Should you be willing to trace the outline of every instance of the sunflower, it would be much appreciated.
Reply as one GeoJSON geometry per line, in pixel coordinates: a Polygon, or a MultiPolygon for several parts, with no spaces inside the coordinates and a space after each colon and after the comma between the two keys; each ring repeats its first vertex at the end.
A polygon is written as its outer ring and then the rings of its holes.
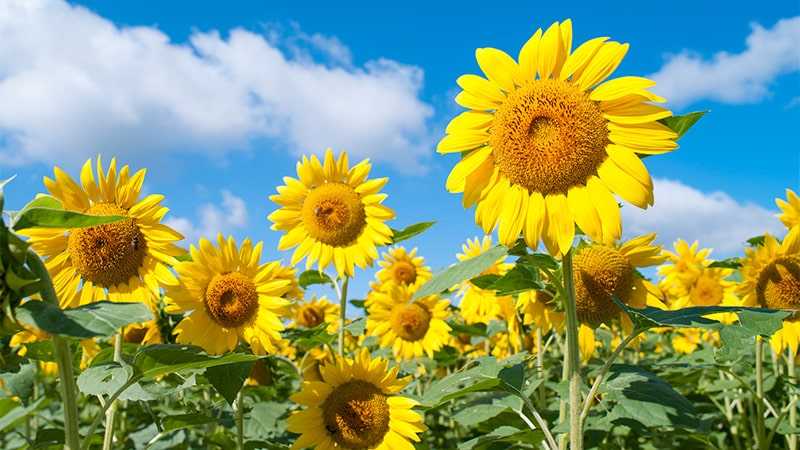
{"type": "Polygon", "coordinates": [[[419,403],[409,398],[397,395],[409,382],[410,378],[397,378],[398,368],[389,369],[387,361],[381,358],[371,359],[368,350],[362,349],[353,360],[341,358],[336,362],[320,366],[322,380],[304,382],[301,391],[290,398],[307,409],[294,412],[288,419],[288,430],[301,436],[293,443],[292,450],[313,447],[321,450],[344,449],[413,450],[414,446],[411,441],[420,442],[418,435],[426,430],[422,416],[412,409],[419,403]]]}
{"type": "MultiPolygon", "coordinates": [[[[26,344],[48,341],[52,338],[48,333],[33,327],[26,327],[12,336],[9,342],[9,346],[18,348],[17,354],[22,357],[26,356],[28,351],[26,344]]],[[[80,341],[81,355],[79,366],[81,370],[85,369],[89,366],[96,355],[100,352],[100,348],[96,341],[91,339],[84,339],[80,341]]],[[[42,373],[47,376],[57,376],[58,372],[58,368],[57,363],[50,361],[39,361],[39,366],[42,373]]]]}
{"type": "Polygon", "coordinates": [[[158,322],[155,320],[151,320],[146,322],[131,324],[124,327],[123,334],[123,338],[124,342],[143,345],[159,344],[164,342],[163,339],[158,322]]]}
{"type": "Polygon", "coordinates": [[[286,274],[279,262],[259,264],[263,245],[262,241],[253,246],[249,239],[245,239],[239,248],[232,237],[225,238],[219,233],[216,248],[207,238],[200,239],[199,248],[192,245],[190,249],[192,260],[178,263],[175,267],[179,278],[173,283],[165,285],[165,310],[169,313],[190,313],[174,328],[178,343],[192,344],[200,346],[210,353],[218,354],[235,349],[240,338],[251,346],[255,353],[276,353],[281,339],[280,332],[283,328],[280,315],[290,303],[281,297],[291,290],[291,280],[281,276],[286,274]]]}
{"type": "MultiPolygon", "coordinates": [[[[501,305],[494,291],[478,288],[468,280],[459,285],[458,292],[460,314],[468,324],[482,323],[487,324],[502,314],[501,305]]],[[[469,239],[462,246],[462,253],[457,254],[457,259],[461,262],[475,258],[492,248],[492,236],[485,236],[481,239],[477,238],[469,239]]],[[[479,275],[502,275],[512,268],[511,264],[505,262],[505,257],[502,257],[479,275]]]]}
{"type": "Polygon", "coordinates": [[[291,308],[292,321],[290,322],[289,327],[294,327],[298,326],[308,328],[313,328],[323,323],[327,324],[327,331],[334,334],[338,330],[339,322],[340,306],[331,302],[324,296],[316,299],[294,303],[291,308]]]}
{"type": "Polygon", "coordinates": [[[554,300],[552,295],[545,291],[527,291],[519,294],[517,300],[517,307],[523,315],[523,323],[527,325],[533,325],[544,333],[553,330],[560,330],[564,322],[564,313],[556,310],[554,307],[554,300]]]}
{"type": "Polygon", "coordinates": [[[786,189],[786,194],[787,200],[783,200],[779,198],[775,200],[776,204],[781,209],[781,214],[778,216],[781,221],[788,229],[788,233],[784,239],[785,241],[789,241],[794,245],[793,241],[800,239],[800,199],[792,189],[786,189]]]}
{"type": "Polygon", "coordinates": [[[704,270],[711,262],[709,258],[712,249],[704,248],[698,250],[699,244],[696,240],[691,245],[679,238],[673,245],[674,252],[664,250],[663,255],[667,257],[669,264],[664,264],[658,268],[658,273],[662,278],[658,285],[668,296],[676,298],[684,296],[704,270]]]}
{"type": "Polygon", "coordinates": [[[696,328],[681,328],[679,329],[674,329],[671,341],[673,349],[678,353],[689,354],[698,349],[703,342],[715,343],[719,341],[719,337],[717,332],[709,330],[703,330],[696,328]]]}
{"type": "MultiPolygon", "coordinates": [[[[741,273],[743,278],[738,290],[744,305],[797,311],[800,307],[800,239],[784,239],[781,244],[771,234],[766,234],[763,245],[745,249],[745,257],[742,262],[741,273]]],[[[792,317],[784,320],[782,329],[772,337],[772,346],[778,353],[788,347],[793,351],[797,351],[798,342],[800,342],[800,327],[795,313],[792,317]]]]}
{"type": "Polygon", "coordinates": [[[279,241],[278,250],[286,250],[296,247],[291,259],[292,267],[305,257],[307,269],[317,262],[320,272],[332,263],[340,277],[353,276],[355,265],[363,269],[378,257],[377,247],[391,242],[393,232],[384,222],[395,217],[394,211],[381,204],[388,195],[379,192],[389,178],[366,180],[372,165],[366,159],[350,168],[347,153],[343,152],[336,159],[331,149],[327,149],[322,163],[314,154],[309,158],[304,156],[297,166],[298,178],[284,177],[285,185],[277,188],[278,193],[269,198],[281,207],[268,216],[273,223],[272,229],[287,232],[279,241]]]}
{"type": "Polygon", "coordinates": [[[628,50],[628,44],[609,41],[604,37],[589,40],[572,51],[572,24],[568,20],[551,25],[544,33],[538,29],[521,49],[517,61],[503,51],[492,48],[476,49],[476,59],[486,78],[476,75],[463,75],[456,80],[462,90],[454,100],[467,110],[451,120],[437,148],[438,153],[460,153],[461,157],[446,181],[448,192],[463,193],[463,205],[468,208],[477,203],[475,219],[487,234],[498,226],[500,242],[511,246],[522,232],[530,248],[536,248],[541,239],[551,254],[562,254],[571,248],[576,224],[596,242],[611,243],[621,235],[620,209],[613,193],[642,209],[653,204],[652,181],[638,154],[662,154],[677,148],[676,133],[657,121],[672,115],[670,111],[650,103],[666,101],[646,90],[656,83],[645,78],[629,76],[603,82],[618,66],[628,50]]]}
{"type": "Polygon", "coordinates": [[[62,307],[73,307],[105,299],[117,301],[145,301],[155,305],[159,295],[159,284],[174,280],[168,267],[178,262],[173,258],[184,252],[173,243],[184,238],[179,233],[160,222],[169,209],[161,205],[164,195],[152,194],[139,199],[146,171],[142,169],[131,175],[129,166],[125,165],[118,170],[116,159],[112,159],[106,172],[98,156],[95,170],[91,159],[86,161],[81,171],[79,185],[59,167],[54,167],[54,179],[44,177],[44,184],[52,196],[59,201],[64,209],[91,215],[122,216],[127,218],[114,223],[72,230],[48,228],[27,229],[20,233],[28,236],[32,248],[44,257],[62,307]]]}
{"type": "Polygon", "coordinates": [[[403,246],[397,246],[390,249],[382,255],[382,260],[377,263],[381,268],[375,275],[378,282],[383,286],[390,284],[396,284],[408,286],[416,290],[433,276],[430,267],[424,265],[424,258],[417,255],[417,247],[408,252],[403,246]]]}
{"type": "Polygon", "coordinates": [[[436,295],[431,295],[412,301],[411,298],[413,293],[407,286],[392,286],[388,292],[379,293],[371,307],[368,309],[366,326],[368,335],[377,336],[381,347],[392,348],[395,358],[399,360],[409,360],[426,354],[432,358],[434,353],[449,341],[450,326],[446,323],[449,313],[449,302],[436,295]]]}

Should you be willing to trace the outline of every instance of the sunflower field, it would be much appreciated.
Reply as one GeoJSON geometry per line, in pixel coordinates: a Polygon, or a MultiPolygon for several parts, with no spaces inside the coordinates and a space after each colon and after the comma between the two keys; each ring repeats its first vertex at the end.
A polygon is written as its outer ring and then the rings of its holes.
{"type": "Polygon", "coordinates": [[[740,257],[718,260],[690,235],[663,249],[652,234],[624,236],[620,208],[647,208],[657,202],[646,164],[650,158],[668,158],[683,135],[700,121],[705,112],[674,116],[647,78],[614,74],[629,46],[604,37],[573,44],[570,19],[536,31],[514,57],[496,48],[477,48],[475,54],[481,73],[458,76],[456,102],[462,109],[443,130],[436,151],[453,164],[444,189],[456,195],[483,233],[453,249],[452,265],[431,269],[413,240],[437,220],[392,229],[395,213],[391,206],[391,185],[368,160],[352,161],[345,151],[310,149],[291,172],[263,192],[274,205],[265,225],[277,233],[284,260],[265,261],[263,243],[216,234],[182,246],[183,236],[165,223],[165,195],[144,193],[146,170],[108,156],[89,159],[77,174],[55,167],[38,195],[18,211],[3,210],[3,195],[14,196],[14,177],[0,182],[0,388],[0,449],[372,449],[387,450],[572,449],[799,449],[797,361],[800,326],[793,313],[800,307],[800,199],[792,190],[776,194],[786,237],[761,234],[742,244],[740,257]],[[349,283],[374,265],[378,270],[364,299],[349,295],[349,283]]]}

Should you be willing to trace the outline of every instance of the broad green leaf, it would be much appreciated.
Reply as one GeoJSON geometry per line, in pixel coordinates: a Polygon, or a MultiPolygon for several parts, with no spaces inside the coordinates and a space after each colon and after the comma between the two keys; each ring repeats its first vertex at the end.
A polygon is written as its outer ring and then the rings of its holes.
{"type": "Polygon", "coordinates": [[[514,446],[523,443],[529,444],[533,448],[537,448],[544,438],[543,434],[540,430],[534,431],[527,429],[520,429],[510,426],[501,426],[488,433],[457,445],[459,450],[481,450],[491,448],[518,448],[514,446]],[[501,444],[501,447],[495,447],[495,444],[501,444]]]}
{"type": "Polygon", "coordinates": [[[558,261],[550,255],[541,253],[536,253],[527,255],[520,257],[517,261],[517,265],[522,265],[537,269],[554,271],[560,268],[558,261]]]}
{"type": "Polygon", "coordinates": [[[760,236],[756,236],[751,238],[746,241],[750,246],[754,247],[763,246],[765,241],[765,237],[766,236],[762,235],[760,236]]]}
{"type": "Polygon", "coordinates": [[[526,265],[518,264],[510,270],[504,275],[495,281],[489,289],[496,291],[497,296],[517,295],[524,292],[534,290],[542,290],[545,286],[538,275],[538,270],[526,265]]]}
{"type": "Polygon", "coordinates": [[[392,244],[396,244],[409,239],[422,233],[432,226],[437,222],[432,221],[430,222],[423,222],[414,224],[407,227],[401,230],[392,229],[393,235],[392,244]]]}
{"type": "Polygon", "coordinates": [[[11,410],[4,415],[0,417],[0,433],[4,432],[7,429],[23,419],[39,410],[42,407],[46,405],[47,397],[42,396],[28,406],[23,406],[21,405],[11,410]]]}
{"type": "Polygon", "coordinates": [[[241,353],[230,353],[220,356],[211,356],[205,353],[201,348],[192,346],[171,344],[158,344],[141,348],[134,358],[134,366],[140,371],[142,379],[150,379],[166,374],[195,369],[204,369],[215,366],[245,362],[252,362],[260,358],[259,356],[241,353]]]}
{"type": "Polygon", "coordinates": [[[741,263],[739,258],[733,257],[722,260],[712,262],[708,267],[711,268],[718,268],[737,269],[741,267],[741,263]]]}
{"type": "Polygon", "coordinates": [[[729,326],[721,329],[719,333],[721,342],[720,348],[716,350],[715,355],[716,359],[721,362],[730,361],[734,361],[753,353],[754,349],[754,342],[755,336],[751,331],[741,326],[729,326]]]}
{"type": "Polygon", "coordinates": [[[281,430],[280,422],[288,413],[291,406],[288,402],[279,402],[261,402],[254,404],[252,409],[247,415],[245,422],[245,436],[254,439],[261,439],[274,434],[281,430]]]}
{"type": "Polygon", "coordinates": [[[250,373],[255,361],[247,361],[245,362],[208,367],[205,372],[205,376],[218,393],[223,396],[230,406],[232,405],[250,373]]]}
{"type": "Polygon", "coordinates": [[[466,280],[474,278],[490,267],[496,262],[507,255],[507,248],[499,244],[478,256],[458,263],[442,271],[435,275],[416,292],[413,297],[415,299],[421,298],[429,295],[441,293],[466,280]]]}
{"type": "Polygon", "coordinates": [[[118,222],[127,218],[123,216],[104,216],[88,215],[69,210],[35,207],[20,212],[15,218],[15,222],[12,227],[16,231],[35,227],[42,228],[62,228],[67,229],[88,227],[118,222]]]}
{"type": "Polygon", "coordinates": [[[659,121],[668,127],[678,134],[678,138],[680,138],[697,122],[709,111],[696,111],[684,115],[667,117],[659,121]]]}
{"type": "Polygon", "coordinates": [[[493,286],[502,276],[495,274],[486,274],[484,275],[480,275],[471,279],[470,278],[470,283],[476,287],[482,289],[491,290],[493,286]]]}
{"type": "Polygon", "coordinates": [[[724,327],[720,331],[721,345],[714,356],[720,361],[733,361],[752,354],[754,350],[754,344],[756,336],[769,337],[781,328],[783,320],[791,314],[787,311],[781,311],[760,309],[738,311],[739,323],[724,327]]]}
{"type": "Polygon", "coordinates": [[[364,309],[365,307],[365,300],[359,299],[355,299],[349,301],[351,304],[359,308],[364,309]]]}
{"type": "Polygon", "coordinates": [[[152,313],[148,306],[143,303],[126,303],[103,301],[63,310],[52,304],[41,301],[29,301],[17,307],[15,312],[17,320],[21,323],[38,328],[49,333],[79,338],[88,338],[102,336],[110,336],[118,332],[120,328],[131,323],[145,322],[153,319],[152,313]]]}
{"type": "Polygon", "coordinates": [[[19,371],[0,374],[0,378],[3,382],[5,389],[9,391],[12,395],[17,396],[26,406],[32,398],[33,388],[36,375],[36,362],[21,365],[19,371]]]}
{"type": "Polygon", "coordinates": [[[14,175],[4,180],[0,180],[0,219],[2,216],[2,214],[4,206],[4,190],[5,186],[16,178],[16,175],[14,175]]]}
{"type": "Polygon", "coordinates": [[[473,392],[486,391],[503,391],[515,393],[519,390],[516,385],[517,381],[518,368],[503,372],[503,370],[519,365],[526,357],[526,353],[520,353],[502,361],[498,361],[495,357],[486,356],[476,359],[471,367],[454,373],[441,379],[434,381],[424,393],[421,402],[424,406],[431,408],[439,406],[449,401],[463,396],[473,392]]]}
{"type": "Polygon", "coordinates": [[[167,416],[161,420],[163,432],[168,432],[212,423],[216,423],[217,419],[198,413],[192,413],[190,414],[183,414],[167,416]]]}
{"type": "Polygon", "coordinates": [[[458,350],[451,346],[445,345],[439,350],[434,353],[434,361],[436,361],[438,367],[446,367],[455,365],[458,361],[460,356],[458,350]]]}
{"type": "Polygon", "coordinates": [[[300,274],[298,281],[300,286],[305,289],[309,286],[319,284],[327,284],[332,286],[333,282],[329,276],[323,272],[316,270],[306,270],[300,274]]]}
{"type": "Polygon", "coordinates": [[[41,208],[57,210],[63,210],[63,206],[59,200],[52,196],[39,193],[32,201],[27,204],[19,211],[15,212],[12,216],[14,222],[16,222],[16,218],[26,211],[35,208],[41,208]]]}
{"type": "Polygon", "coordinates": [[[599,409],[606,408],[611,410],[608,419],[613,423],[620,421],[632,420],[638,422],[646,427],[695,428],[699,425],[699,418],[692,404],[684,397],[656,375],[636,366],[621,364],[616,364],[611,367],[609,378],[601,387],[601,391],[604,395],[599,409]]]}
{"type": "Polygon", "coordinates": [[[25,358],[41,361],[50,362],[56,361],[54,354],[54,349],[51,340],[45,340],[25,344],[25,358]]]}
{"type": "Polygon", "coordinates": [[[759,310],[744,310],[737,312],[741,326],[755,334],[765,337],[770,336],[782,328],[784,319],[788,318],[792,314],[788,311],[774,310],[759,310]]]}
{"type": "Polygon", "coordinates": [[[318,346],[331,345],[337,339],[337,335],[327,332],[328,323],[323,323],[313,328],[288,328],[283,331],[283,337],[291,342],[300,349],[307,350],[318,346]]]}
{"type": "Polygon", "coordinates": [[[86,369],[78,376],[77,385],[81,392],[87,395],[110,395],[114,393],[126,384],[134,375],[134,368],[128,365],[115,362],[91,367],[86,369]]]}
{"type": "Polygon", "coordinates": [[[449,320],[448,323],[451,328],[451,334],[455,336],[463,335],[472,336],[483,337],[487,337],[487,328],[486,324],[481,323],[471,324],[466,324],[453,320],[449,320]]]}
{"type": "Polygon", "coordinates": [[[481,398],[474,402],[468,402],[452,417],[455,421],[463,426],[471,427],[486,421],[499,415],[506,412],[523,410],[523,401],[517,396],[511,395],[497,396],[497,394],[490,394],[489,397],[481,398]]]}
{"type": "Polygon", "coordinates": [[[365,331],[366,321],[365,317],[361,317],[354,320],[345,326],[345,330],[349,332],[352,335],[357,337],[363,335],[365,331]]]}
{"type": "Polygon", "coordinates": [[[785,314],[781,312],[763,308],[718,306],[699,306],[684,308],[676,310],[663,310],[647,306],[642,309],[631,308],[614,297],[614,302],[628,314],[635,326],[641,329],[646,329],[654,327],[678,327],[718,329],[725,325],[718,321],[704,316],[719,313],[738,313],[742,311],[749,311],[770,314],[774,313],[785,314]]]}

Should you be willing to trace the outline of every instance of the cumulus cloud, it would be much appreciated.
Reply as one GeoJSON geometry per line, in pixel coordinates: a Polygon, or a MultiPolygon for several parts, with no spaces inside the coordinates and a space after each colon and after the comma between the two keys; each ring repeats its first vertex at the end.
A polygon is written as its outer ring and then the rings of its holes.
{"type": "Polygon", "coordinates": [[[689,50],[670,56],[665,64],[657,73],[649,76],[658,83],[654,90],[668,99],[673,106],[684,106],[699,100],[707,99],[725,103],[749,103],[759,101],[769,94],[769,86],[778,76],[800,70],[800,16],[780,20],[771,28],[765,28],[758,24],[753,24],[751,33],[746,38],[746,49],[739,53],[719,52],[709,59],[689,50]]]}
{"type": "Polygon", "coordinates": [[[267,36],[236,28],[224,36],[217,31],[194,32],[186,43],[176,43],[154,26],[121,27],[83,7],[56,0],[5,0],[0,3],[0,147],[0,165],[19,165],[37,161],[76,163],[89,154],[112,151],[122,155],[159,154],[166,151],[197,152],[215,156],[250,147],[254,139],[272,139],[284,144],[295,154],[323,151],[326,146],[348,150],[356,156],[391,162],[401,169],[415,170],[423,163],[432,143],[428,122],[433,108],[419,98],[423,79],[422,69],[381,58],[353,68],[351,51],[334,37],[298,32],[282,46],[278,35],[267,36]],[[287,49],[291,45],[308,45],[317,57],[299,57],[287,49]]]}
{"type": "Polygon", "coordinates": [[[624,206],[622,210],[625,236],[629,237],[656,231],[660,243],[668,247],[679,238],[689,241],[699,240],[701,246],[715,248],[714,256],[719,258],[739,254],[746,240],[752,237],[768,232],[781,237],[784,232],[783,226],[776,216],[777,211],[772,211],[755,204],[739,202],[726,193],[719,191],[706,193],[675,180],[665,179],[654,179],[655,206],[645,211],[629,205],[624,206]]]}
{"type": "Polygon", "coordinates": [[[221,190],[222,202],[219,206],[208,202],[198,209],[196,220],[183,217],[171,217],[164,222],[184,235],[186,244],[196,243],[202,236],[214,240],[218,233],[229,234],[246,226],[248,221],[248,216],[245,201],[241,198],[226,190],[221,190]]]}

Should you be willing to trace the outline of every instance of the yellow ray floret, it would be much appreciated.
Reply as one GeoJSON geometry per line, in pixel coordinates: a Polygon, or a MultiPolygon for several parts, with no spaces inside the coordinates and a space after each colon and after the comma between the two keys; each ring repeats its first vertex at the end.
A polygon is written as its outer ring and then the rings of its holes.
{"type": "Polygon", "coordinates": [[[382,255],[382,259],[377,263],[381,268],[376,274],[377,281],[383,286],[387,286],[390,284],[395,284],[408,286],[415,290],[430,279],[432,275],[430,267],[426,266],[424,258],[417,255],[417,248],[408,251],[402,246],[397,246],[390,249],[382,255]]]}
{"type": "Polygon", "coordinates": [[[605,81],[620,64],[629,47],[604,37],[589,40],[573,50],[571,20],[552,24],[546,31],[538,30],[520,50],[517,60],[500,50],[489,48],[476,49],[476,59],[484,75],[463,75],[456,80],[462,90],[454,100],[466,110],[450,122],[437,148],[439,153],[461,153],[461,158],[449,175],[445,186],[450,192],[463,193],[463,207],[477,205],[474,218],[487,234],[498,228],[501,244],[512,245],[521,234],[532,249],[542,240],[550,253],[556,255],[566,252],[572,245],[576,224],[595,241],[610,244],[621,236],[620,209],[614,194],[643,209],[653,204],[653,187],[651,178],[639,155],[660,154],[675,150],[677,134],[657,121],[672,115],[670,111],[655,104],[665,100],[647,91],[656,83],[645,78],[628,76],[605,81]]]}
{"type": "Polygon", "coordinates": [[[166,285],[166,311],[170,313],[189,313],[175,328],[178,343],[198,345],[210,353],[218,354],[233,350],[240,340],[250,345],[254,353],[276,353],[281,339],[280,332],[284,327],[280,317],[290,303],[282,297],[290,291],[292,282],[279,262],[260,263],[263,242],[253,244],[246,238],[239,247],[232,237],[225,238],[219,233],[216,246],[204,238],[200,240],[199,247],[191,246],[192,260],[178,263],[175,267],[178,277],[172,284],[166,285]]]}
{"type": "Polygon", "coordinates": [[[289,324],[289,328],[298,326],[308,328],[313,328],[325,323],[327,331],[331,333],[336,333],[339,325],[340,306],[330,301],[324,296],[317,299],[306,300],[295,303],[291,306],[291,314],[292,320],[289,324]]]}

